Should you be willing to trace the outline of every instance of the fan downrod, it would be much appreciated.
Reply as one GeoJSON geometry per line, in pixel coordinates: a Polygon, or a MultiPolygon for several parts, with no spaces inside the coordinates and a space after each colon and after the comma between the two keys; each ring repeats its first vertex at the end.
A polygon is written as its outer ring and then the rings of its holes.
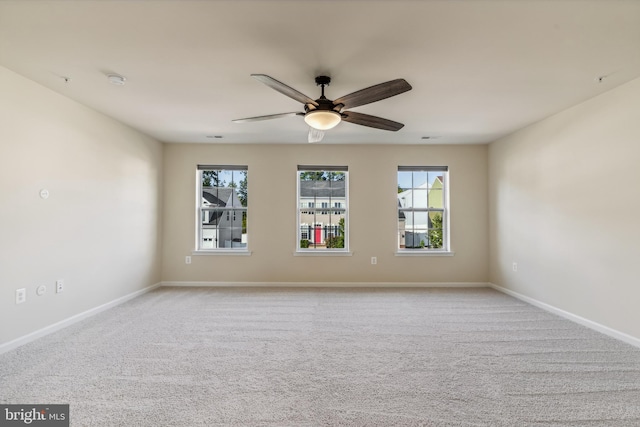
{"type": "Polygon", "coordinates": [[[315,79],[316,84],[320,86],[321,86],[321,96],[319,100],[317,100],[317,101],[326,99],[324,93],[324,88],[330,84],[331,78],[327,76],[317,76],[315,79]]]}

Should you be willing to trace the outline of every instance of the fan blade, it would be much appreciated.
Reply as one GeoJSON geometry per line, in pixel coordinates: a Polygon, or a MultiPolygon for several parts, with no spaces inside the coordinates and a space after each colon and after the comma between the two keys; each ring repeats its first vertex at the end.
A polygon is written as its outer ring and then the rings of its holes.
{"type": "Polygon", "coordinates": [[[321,130],[316,129],[312,127],[309,127],[308,141],[309,143],[320,142],[323,138],[325,133],[321,130]]]}
{"type": "Polygon", "coordinates": [[[269,115],[260,116],[231,120],[235,123],[240,123],[258,121],[266,120],[284,117],[296,115],[299,115],[304,116],[304,113],[298,112],[290,112],[288,113],[284,113],[269,115]]]}
{"type": "Polygon", "coordinates": [[[304,104],[311,104],[317,107],[318,103],[314,100],[281,82],[278,81],[267,75],[261,74],[251,74],[251,76],[273,89],[295,100],[304,104]]]}
{"type": "Polygon", "coordinates": [[[397,131],[404,127],[404,124],[390,120],[366,114],[348,111],[342,113],[342,120],[351,123],[370,127],[380,129],[392,131],[397,131]]]}
{"type": "Polygon", "coordinates": [[[344,96],[333,101],[335,106],[342,104],[344,109],[347,109],[367,104],[391,97],[403,93],[412,89],[411,85],[403,79],[396,79],[360,90],[344,96]]]}

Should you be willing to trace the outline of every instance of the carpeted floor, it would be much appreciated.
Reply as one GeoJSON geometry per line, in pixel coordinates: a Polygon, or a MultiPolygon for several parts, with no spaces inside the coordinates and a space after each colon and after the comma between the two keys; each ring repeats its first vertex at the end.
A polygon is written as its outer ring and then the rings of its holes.
{"type": "Polygon", "coordinates": [[[542,426],[640,426],[640,350],[490,289],[364,289],[160,288],[127,303],[0,356],[0,403],[70,403],[72,426],[542,426]]]}

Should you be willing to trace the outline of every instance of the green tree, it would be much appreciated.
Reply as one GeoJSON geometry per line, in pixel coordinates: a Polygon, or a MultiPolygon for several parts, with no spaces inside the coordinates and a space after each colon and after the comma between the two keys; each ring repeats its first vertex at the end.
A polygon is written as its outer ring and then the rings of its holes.
{"type": "Polygon", "coordinates": [[[344,248],[345,223],[344,218],[340,218],[338,226],[338,235],[336,236],[329,237],[326,242],[326,248],[344,248]]]}
{"type": "Polygon", "coordinates": [[[224,181],[220,182],[218,174],[218,171],[208,170],[204,170],[202,173],[202,187],[220,187],[225,185],[224,181]]]}
{"type": "Polygon", "coordinates": [[[300,173],[300,181],[345,181],[345,172],[325,171],[306,171],[300,173]]]}
{"type": "Polygon", "coordinates": [[[429,231],[429,244],[431,248],[441,248],[443,244],[442,218],[442,214],[435,214],[431,219],[432,227],[429,231]]]}
{"type": "Polygon", "coordinates": [[[237,188],[238,195],[240,200],[243,207],[247,207],[248,200],[247,185],[247,173],[248,172],[244,171],[239,172],[242,174],[242,178],[239,184],[239,188],[237,188]]]}
{"type": "Polygon", "coordinates": [[[328,181],[344,181],[345,179],[345,173],[343,172],[325,172],[328,181]]]}

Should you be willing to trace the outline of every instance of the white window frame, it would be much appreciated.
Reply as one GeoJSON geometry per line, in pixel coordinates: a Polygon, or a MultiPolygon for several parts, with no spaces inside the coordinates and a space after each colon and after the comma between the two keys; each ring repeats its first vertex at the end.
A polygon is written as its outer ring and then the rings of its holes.
{"type": "MultiPolygon", "coordinates": [[[[328,166],[324,165],[320,166],[299,165],[296,174],[296,239],[294,256],[351,256],[352,254],[349,249],[349,177],[348,166],[328,166]],[[301,227],[306,224],[301,224],[301,214],[317,212],[319,214],[326,211],[329,216],[335,214],[336,211],[344,212],[344,248],[301,248],[300,244],[302,231],[301,227]],[[334,208],[330,202],[325,208],[319,202],[306,203],[306,207],[301,201],[300,174],[304,172],[339,172],[344,173],[345,197],[341,208],[334,208]]],[[[315,221],[308,224],[314,225],[315,221]]]]}
{"type": "MultiPolygon", "coordinates": [[[[450,187],[448,166],[398,166],[397,172],[429,172],[442,174],[443,192],[443,208],[408,208],[399,206],[397,196],[396,201],[397,213],[395,218],[397,232],[396,253],[397,256],[451,256],[455,253],[451,250],[450,241],[451,228],[450,225],[450,212],[449,195],[450,187]],[[399,228],[399,220],[401,212],[442,212],[442,247],[438,248],[401,248],[401,232],[399,228]]],[[[396,172],[396,182],[399,176],[396,172]]]]}
{"type": "Polygon", "coordinates": [[[236,213],[240,212],[246,214],[247,218],[247,230],[248,228],[248,206],[236,205],[228,207],[213,208],[206,206],[203,202],[203,195],[202,176],[204,171],[223,171],[246,172],[247,182],[249,178],[248,166],[244,165],[198,165],[196,172],[196,191],[195,222],[195,248],[192,254],[195,255],[250,255],[248,244],[248,230],[243,236],[241,232],[244,246],[236,247],[220,247],[206,248],[202,246],[203,238],[203,226],[202,219],[205,212],[211,212],[220,211],[222,216],[236,219],[236,213]]]}

